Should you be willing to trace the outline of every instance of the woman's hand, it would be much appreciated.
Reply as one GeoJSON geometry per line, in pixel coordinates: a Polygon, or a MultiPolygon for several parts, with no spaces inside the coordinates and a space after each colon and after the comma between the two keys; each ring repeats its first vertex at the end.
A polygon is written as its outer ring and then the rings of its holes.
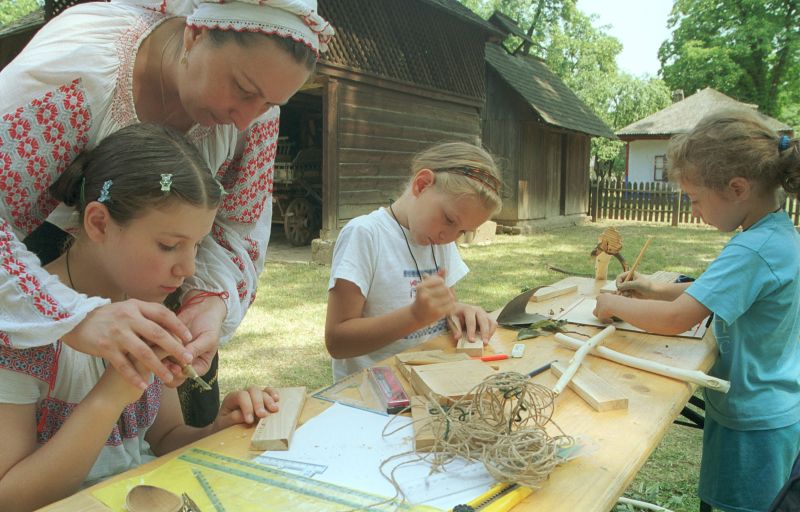
{"type": "Polygon", "coordinates": [[[457,303],[454,310],[453,314],[460,324],[461,327],[460,332],[453,332],[454,338],[459,338],[465,331],[467,338],[471,341],[475,341],[477,333],[480,333],[481,340],[486,344],[497,329],[497,322],[488,316],[488,315],[481,307],[461,303],[457,303]]]}
{"type": "Polygon", "coordinates": [[[177,316],[188,328],[191,334],[191,342],[186,345],[186,349],[193,355],[193,366],[199,375],[205,375],[208,371],[214,356],[218,349],[222,325],[227,314],[227,307],[223,299],[218,296],[207,296],[195,303],[190,303],[191,299],[196,295],[204,293],[198,289],[186,295],[184,301],[185,307],[182,307],[177,316]]]}
{"type": "Polygon", "coordinates": [[[129,299],[121,302],[112,303],[93,310],[71,331],[62,337],[62,341],[76,350],[106,359],[127,382],[141,390],[146,389],[147,385],[141,373],[134,368],[134,362],[140,362],[145,369],[156,374],[166,383],[173,381],[173,375],[152,348],[159,347],[182,363],[192,362],[192,353],[185,348],[180,340],[188,341],[192,339],[192,334],[184,323],[163,305],[133,299],[129,299]]]}
{"type": "Polygon", "coordinates": [[[279,394],[272,388],[268,387],[263,388],[252,386],[244,390],[236,391],[229,394],[225,397],[221,405],[220,410],[213,425],[213,430],[218,431],[233,425],[243,423],[251,424],[264,417],[270,412],[274,413],[278,411],[279,394]]]}

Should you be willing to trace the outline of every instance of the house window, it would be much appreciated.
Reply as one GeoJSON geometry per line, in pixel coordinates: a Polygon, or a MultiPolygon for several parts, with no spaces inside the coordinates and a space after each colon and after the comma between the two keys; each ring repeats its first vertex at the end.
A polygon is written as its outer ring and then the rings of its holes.
{"type": "Polygon", "coordinates": [[[654,181],[668,181],[667,174],[666,164],[667,162],[666,155],[658,155],[654,157],[654,181]]]}

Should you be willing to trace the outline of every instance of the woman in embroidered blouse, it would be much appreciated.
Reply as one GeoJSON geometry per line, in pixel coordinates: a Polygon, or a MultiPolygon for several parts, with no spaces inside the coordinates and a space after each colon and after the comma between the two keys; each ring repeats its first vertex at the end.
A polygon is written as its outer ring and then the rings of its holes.
{"type": "Polygon", "coordinates": [[[279,108],[306,82],[334,30],[315,12],[316,0],[241,0],[222,3],[218,0],[114,0],[110,3],[91,3],[74,6],[47,23],[20,55],[0,73],[0,283],[0,343],[16,348],[42,346],[57,338],[77,350],[105,358],[132,383],[143,389],[147,385],[131,364],[138,360],[172,386],[182,379],[172,375],[150,348],[157,345],[183,362],[191,361],[200,375],[206,372],[219,344],[230,337],[253,300],[270,232],[272,173],[279,122],[279,108]],[[114,303],[74,292],[45,270],[19,241],[47,219],[69,232],[72,220],[47,189],[82,149],[91,148],[109,134],[135,122],[151,122],[173,127],[187,134],[227,192],[215,220],[212,236],[199,247],[196,277],[187,280],[180,292],[182,304],[203,291],[220,293],[182,309],[178,316],[158,304],[143,306],[129,301],[114,303]],[[221,300],[221,292],[229,292],[229,300],[221,300]]]}

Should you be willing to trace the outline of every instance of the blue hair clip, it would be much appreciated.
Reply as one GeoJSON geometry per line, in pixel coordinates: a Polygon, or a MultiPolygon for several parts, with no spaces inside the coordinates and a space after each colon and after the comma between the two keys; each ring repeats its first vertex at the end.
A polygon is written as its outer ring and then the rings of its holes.
{"type": "Polygon", "coordinates": [[[97,201],[103,203],[110,200],[110,188],[113,183],[113,180],[106,180],[103,184],[99,195],[97,201]]]}
{"type": "Polygon", "coordinates": [[[163,192],[170,192],[172,183],[172,173],[166,174],[161,174],[161,178],[160,183],[162,193],[163,192]]]}
{"type": "Polygon", "coordinates": [[[790,142],[790,137],[787,135],[782,135],[779,139],[778,147],[779,151],[783,151],[789,148],[790,142]]]}

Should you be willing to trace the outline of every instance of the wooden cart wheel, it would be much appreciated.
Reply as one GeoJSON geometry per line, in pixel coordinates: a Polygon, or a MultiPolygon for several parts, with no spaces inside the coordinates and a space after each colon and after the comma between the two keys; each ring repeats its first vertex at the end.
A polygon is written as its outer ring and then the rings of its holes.
{"type": "Polygon", "coordinates": [[[284,230],[287,240],[294,246],[303,246],[309,244],[319,228],[318,225],[317,214],[313,204],[307,198],[295,198],[289,204],[286,209],[284,216],[284,230]]]}

